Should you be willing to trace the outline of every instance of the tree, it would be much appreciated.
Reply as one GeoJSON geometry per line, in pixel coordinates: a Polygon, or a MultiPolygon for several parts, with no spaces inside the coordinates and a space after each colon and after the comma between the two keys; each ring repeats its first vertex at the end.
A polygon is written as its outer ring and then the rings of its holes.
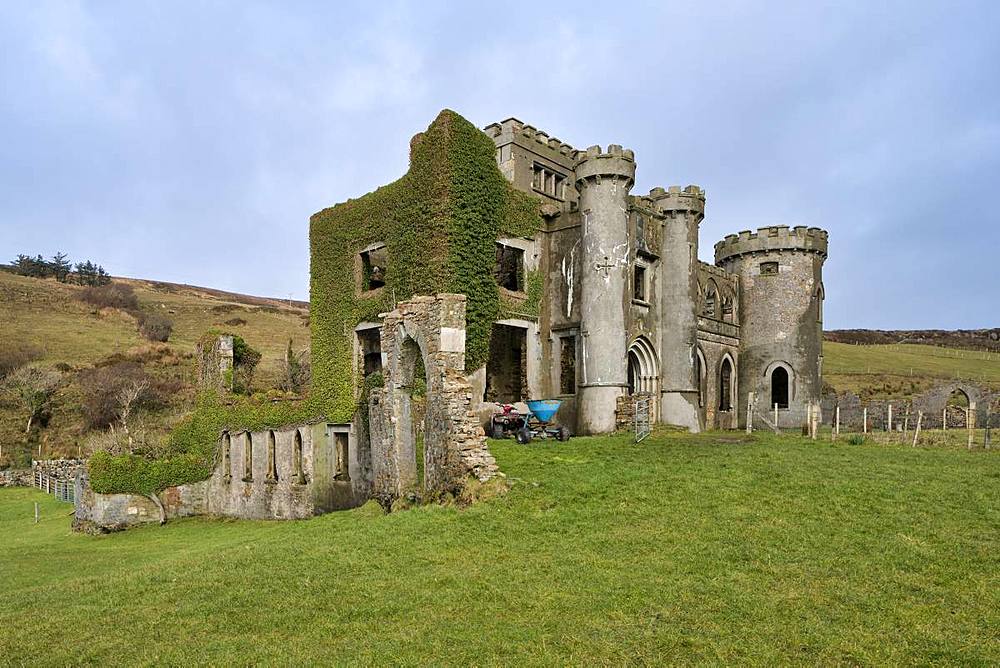
{"type": "Polygon", "coordinates": [[[53,257],[49,264],[51,272],[59,282],[66,282],[73,265],[68,260],[67,255],[61,252],[57,252],[53,257]]]}
{"type": "Polygon", "coordinates": [[[233,391],[237,393],[252,394],[252,381],[256,368],[262,357],[261,353],[249,346],[243,338],[233,335],[233,391]]]}
{"type": "Polygon", "coordinates": [[[309,382],[311,378],[311,369],[307,351],[301,351],[297,353],[293,350],[292,340],[289,340],[284,359],[282,361],[282,376],[279,388],[286,392],[301,392],[309,382]]]}
{"type": "Polygon", "coordinates": [[[7,377],[6,384],[27,411],[28,417],[25,434],[30,434],[33,424],[37,421],[42,421],[48,412],[50,400],[58,386],[61,376],[58,372],[30,366],[26,366],[18,369],[7,377]]]}
{"type": "Polygon", "coordinates": [[[134,445],[133,438],[129,428],[128,422],[134,409],[136,408],[142,397],[146,394],[150,387],[149,381],[142,377],[141,379],[133,379],[125,383],[119,390],[116,397],[119,405],[119,409],[120,421],[128,442],[129,453],[133,451],[134,445]]]}

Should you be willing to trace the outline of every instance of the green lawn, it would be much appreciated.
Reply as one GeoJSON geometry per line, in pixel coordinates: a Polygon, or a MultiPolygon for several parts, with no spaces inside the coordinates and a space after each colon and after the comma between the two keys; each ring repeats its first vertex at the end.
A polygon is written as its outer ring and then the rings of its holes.
{"type": "Polygon", "coordinates": [[[997,452],[838,444],[759,434],[749,443],[736,434],[683,435],[663,433],[637,446],[625,438],[577,438],[565,444],[518,446],[509,440],[492,446],[514,486],[508,495],[465,509],[426,507],[385,516],[363,509],[290,523],[193,519],[98,538],[70,533],[69,507],[30,490],[0,490],[0,663],[291,664],[661,664],[668,663],[833,664],[908,663],[996,665],[1000,662],[1000,457],[997,452]],[[32,524],[33,501],[41,502],[42,522],[32,524]]]}

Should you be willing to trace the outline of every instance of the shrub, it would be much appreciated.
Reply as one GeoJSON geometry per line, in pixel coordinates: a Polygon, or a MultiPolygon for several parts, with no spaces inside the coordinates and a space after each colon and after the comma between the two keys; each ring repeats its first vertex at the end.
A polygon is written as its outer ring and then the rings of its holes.
{"type": "Polygon", "coordinates": [[[863,435],[859,434],[852,434],[847,440],[848,444],[853,445],[861,445],[865,443],[865,439],[863,435]]]}
{"type": "Polygon", "coordinates": [[[231,326],[240,326],[248,324],[245,319],[238,317],[225,321],[225,324],[231,326]]]}
{"type": "Polygon", "coordinates": [[[79,298],[85,302],[101,308],[109,307],[130,311],[138,309],[138,299],[132,287],[121,283],[114,283],[108,285],[89,287],[82,291],[79,298]]]}
{"type": "Polygon", "coordinates": [[[95,429],[105,429],[117,421],[121,415],[121,406],[118,395],[125,386],[131,383],[147,383],[147,388],[134,404],[138,407],[154,407],[162,403],[161,388],[153,382],[139,364],[132,362],[120,362],[114,364],[86,370],[79,374],[79,383],[83,393],[83,412],[89,427],[95,429]]]}
{"type": "Polygon", "coordinates": [[[17,343],[15,344],[10,344],[0,348],[0,380],[4,379],[18,369],[33,361],[42,357],[43,353],[40,348],[24,343],[17,343]]]}
{"type": "Polygon", "coordinates": [[[139,333],[148,340],[155,342],[166,342],[171,334],[173,325],[172,320],[159,314],[152,314],[140,313],[138,317],[139,333]]]}

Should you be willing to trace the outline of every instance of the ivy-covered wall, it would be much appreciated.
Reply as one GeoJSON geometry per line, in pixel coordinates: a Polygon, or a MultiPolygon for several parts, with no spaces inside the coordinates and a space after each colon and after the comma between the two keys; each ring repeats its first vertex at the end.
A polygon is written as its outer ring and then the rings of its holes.
{"type": "Polygon", "coordinates": [[[410,168],[402,178],[362,197],[322,210],[310,219],[311,272],[312,388],[304,401],[273,403],[264,399],[240,398],[227,406],[213,391],[201,394],[195,413],[173,431],[167,449],[156,458],[96,453],[89,461],[91,486],[98,493],[153,493],[172,486],[203,480],[211,475],[222,430],[256,430],[323,418],[332,423],[351,422],[357,407],[353,368],[353,330],[359,322],[376,320],[379,313],[390,310],[394,303],[415,295],[448,292],[467,294],[467,370],[476,370],[487,361],[492,323],[509,310],[536,315],[541,294],[541,275],[526,277],[528,299],[519,305],[502,302],[493,274],[496,240],[501,237],[533,236],[542,225],[537,198],[513,189],[497,168],[494,142],[459,114],[445,109],[410,145],[410,168]],[[363,248],[376,242],[385,243],[388,265],[384,288],[358,294],[355,274],[356,256],[363,248]]]}
{"type": "MultiPolygon", "coordinates": [[[[492,323],[502,316],[501,296],[493,274],[496,240],[503,236],[534,236],[542,225],[537,198],[513,189],[497,168],[494,143],[476,127],[453,111],[445,110],[411,142],[410,170],[401,179],[362,197],[319,212],[310,220],[313,392],[332,421],[348,422],[354,412],[353,331],[358,322],[375,320],[378,313],[392,309],[393,303],[415,295],[452,292],[467,295],[466,367],[471,371],[486,363],[492,323]],[[355,279],[355,257],[364,247],[378,242],[387,244],[388,266],[385,286],[375,293],[357,294],[355,279]]],[[[537,311],[539,289],[532,308],[537,311]]]]}

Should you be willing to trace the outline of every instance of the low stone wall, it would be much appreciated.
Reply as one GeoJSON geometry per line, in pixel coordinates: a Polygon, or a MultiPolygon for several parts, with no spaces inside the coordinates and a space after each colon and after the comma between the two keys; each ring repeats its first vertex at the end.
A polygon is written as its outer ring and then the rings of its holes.
{"type": "Polygon", "coordinates": [[[33,474],[32,470],[26,469],[9,469],[7,470],[0,470],[0,488],[9,487],[30,487],[33,483],[33,474]]]}
{"type": "Polygon", "coordinates": [[[75,479],[78,471],[85,465],[85,461],[81,459],[55,459],[53,460],[34,460],[32,463],[32,470],[36,473],[40,472],[45,475],[56,480],[67,481],[71,481],[75,479]]]}
{"type": "MultiPolygon", "coordinates": [[[[143,524],[160,522],[160,511],[151,497],[135,494],[99,494],[92,490],[86,470],[81,470],[76,478],[74,528],[79,531],[100,532],[116,531],[143,524]]],[[[163,506],[166,519],[170,519],[205,514],[207,508],[206,497],[207,482],[168,488],[159,494],[158,498],[163,506]]]]}

